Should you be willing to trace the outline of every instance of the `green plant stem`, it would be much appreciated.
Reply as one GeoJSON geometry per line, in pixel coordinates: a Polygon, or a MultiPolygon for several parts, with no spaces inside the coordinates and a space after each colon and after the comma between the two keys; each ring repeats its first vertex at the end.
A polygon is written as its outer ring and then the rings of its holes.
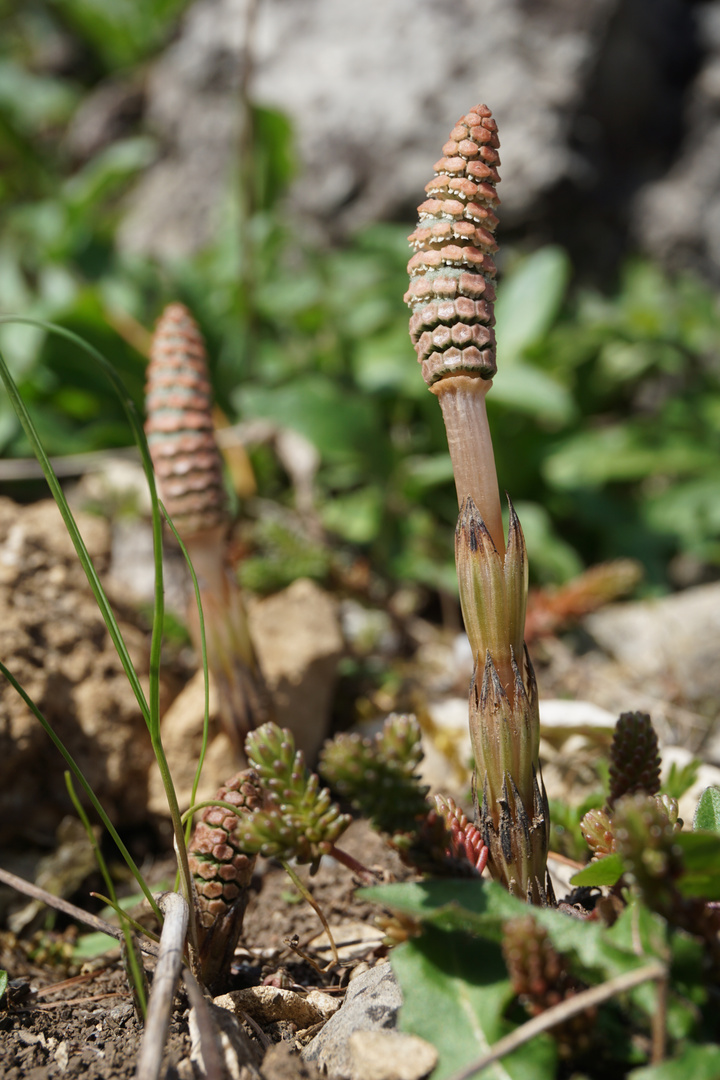
{"type": "Polygon", "coordinates": [[[110,896],[109,903],[120,916],[120,926],[123,932],[128,963],[137,1000],[143,1019],[146,1014],[147,1005],[144,974],[138,968],[137,956],[130,928],[130,922],[142,932],[142,928],[127,917],[118,904],[114,884],[87,815],[75,791],[70,772],[65,771],[64,777],[67,791],[85,830],[110,896]]]}
{"type": "Polygon", "coordinates": [[[239,817],[243,816],[248,812],[242,808],[221,800],[206,800],[198,803],[194,804],[182,814],[182,822],[185,823],[189,822],[194,814],[200,810],[207,807],[217,807],[225,809],[234,813],[239,817]]]}
{"type": "Polygon", "coordinates": [[[647,965],[619,975],[610,980],[575,995],[550,1008],[528,1021],[494,1044],[487,1053],[453,1075],[449,1080],[470,1080],[492,1064],[519,1048],[534,1038],[586,1010],[603,1003],[618,994],[626,992],[646,982],[655,981],[661,983],[667,979],[667,967],[659,961],[653,961],[647,965]]]}
{"type": "MultiPolygon", "coordinates": [[[[162,510],[166,521],[176,540],[182,552],[192,579],[198,615],[201,649],[201,656],[204,681],[204,711],[202,743],[191,794],[191,804],[195,803],[196,798],[207,749],[209,734],[209,677],[205,623],[202,605],[200,588],[196,573],[186,547],[163,505],[162,510]]],[[[186,812],[183,816],[183,821],[187,822],[185,837],[189,843],[191,827],[191,821],[186,812]]]]}

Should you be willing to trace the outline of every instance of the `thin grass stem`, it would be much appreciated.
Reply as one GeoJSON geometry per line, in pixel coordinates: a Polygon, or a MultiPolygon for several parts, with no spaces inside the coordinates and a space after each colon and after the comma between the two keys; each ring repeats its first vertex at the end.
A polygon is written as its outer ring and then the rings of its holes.
{"type": "Polygon", "coordinates": [[[108,907],[112,908],[121,919],[125,919],[130,927],[131,927],[137,932],[147,937],[156,942],[160,940],[159,935],[151,931],[127,914],[118,901],[114,901],[100,892],[92,891],[89,895],[99,900],[108,907]]]}
{"type": "Polygon", "coordinates": [[[52,323],[26,317],[1,316],[0,324],[14,322],[37,326],[67,339],[87,353],[101,366],[117,393],[127,417],[140,452],[150,493],[152,509],[155,580],[154,614],[151,647],[149,688],[150,705],[146,698],[108,600],[63,492],[4,359],[0,352],[0,376],[41,466],[69,533],[124,669],[147,725],[166,794],[175,837],[175,846],[190,912],[190,940],[194,947],[198,941],[193,897],[193,885],[177,799],[161,740],[159,726],[159,669],[162,640],[164,605],[162,554],[162,521],[153,468],[142,424],[134,404],[112,364],[97,350],[71,331],[52,323]]]}
{"type": "MultiPolygon", "coordinates": [[[[113,882],[88,817],[75,791],[70,772],[65,770],[64,776],[67,791],[84,828],[94,853],[95,858],[110,895],[109,903],[120,917],[120,926],[123,932],[129,965],[135,992],[143,1018],[146,1014],[147,1003],[146,999],[144,974],[138,970],[137,958],[130,928],[131,921],[119,906],[113,882]]],[[[133,924],[143,932],[143,928],[135,923],[133,924]]]]}
{"type": "Polygon", "coordinates": [[[327,920],[321,908],[297,873],[293,869],[288,862],[281,860],[281,864],[295,886],[305,900],[314,909],[320,920],[327,935],[333,958],[334,965],[339,965],[340,960],[335,942],[327,920]]]}

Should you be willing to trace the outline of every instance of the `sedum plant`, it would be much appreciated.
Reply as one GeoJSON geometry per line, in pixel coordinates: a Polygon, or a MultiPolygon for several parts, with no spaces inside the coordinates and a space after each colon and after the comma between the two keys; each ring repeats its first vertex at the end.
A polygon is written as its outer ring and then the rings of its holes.
{"type": "Polygon", "coordinates": [[[528,580],[525,545],[520,524],[511,505],[507,544],[505,539],[492,444],[487,418],[486,397],[496,371],[494,321],[495,237],[499,156],[497,127],[487,106],[478,105],[462,117],[451,133],[419,209],[419,224],[409,238],[415,252],[408,265],[411,281],[405,300],[411,308],[410,333],[428,388],[438,397],[446,428],[460,510],[456,536],[456,562],[463,616],[475,662],[470,698],[470,730],[475,763],[476,802],[492,875],[516,895],[541,906],[553,902],[553,893],[546,867],[549,832],[549,812],[539,764],[539,721],[536,682],[523,639],[528,580]]]}
{"type": "Polygon", "coordinates": [[[340,734],[326,744],[321,755],[320,770],[333,788],[369,819],[371,825],[383,833],[407,865],[436,876],[467,876],[481,873],[487,863],[488,851],[481,834],[452,799],[438,795],[428,800],[428,787],[421,783],[418,770],[423,758],[420,725],[412,715],[391,715],[373,738],[363,737],[356,733],[340,734]]]}

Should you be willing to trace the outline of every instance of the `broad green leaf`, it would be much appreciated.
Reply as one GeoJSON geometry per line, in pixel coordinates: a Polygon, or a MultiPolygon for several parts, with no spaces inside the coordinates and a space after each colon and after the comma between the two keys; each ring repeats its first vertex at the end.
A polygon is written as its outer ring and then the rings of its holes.
{"type": "MultiPolygon", "coordinates": [[[[703,977],[702,946],[699,941],[677,930],[671,933],[665,920],[650,910],[636,898],[632,898],[613,926],[605,932],[606,941],[622,949],[642,954],[645,958],[656,957],[671,963],[673,989],[668,998],[666,1022],[668,1033],[674,1039],[685,1038],[697,1025],[697,1007],[705,1001],[706,993],[702,985],[703,977]]],[[[648,1018],[652,1017],[657,1007],[657,986],[649,981],[631,991],[629,998],[648,1018]]]]}
{"type": "Polygon", "coordinates": [[[81,213],[86,211],[101,198],[110,194],[132,176],[152,163],[157,153],[157,148],[154,140],[146,136],[138,136],[115,142],[98,154],[81,170],[67,181],[64,188],[64,194],[68,204],[81,213]]]}
{"type": "Polygon", "coordinates": [[[409,483],[413,490],[416,488],[421,491],[434,486],[452,482],[454,477],[451,459],[448,452],[436,454],[405,458],[404,467],[409,483]]]}
{"type": "Polygon", "coordinates": [[[628,1076],[628,1080],[717,1080],[720,1075],[720,1047],[716,1044],[708,1044],[694,1045],[689,1045],[674,1058],[657,1065],[634,1070],[628,1076]]]}
{"type": "MultiPolygon", "coordinates": [[[[555,532],[551,515],[539,502],[512,501],[521,523],[527,548],[529,564],[532,568],[534,577],[544,583],[560,584],[570,580],[581,573],[584,568],[582,561],[575,550],[555,532]]],[[[504,520],[507,528],[507,521],[504,514],[504,520]]]]}
{"type": "Polygon", "coordinates": [[[333,381],[318,375],[296,379],[290,384],[271,388],[254,386],[246,386],[237,395],[237,400],[244,416],[269,418],[282,426],[297,431],[311,441],[325,458],[332,461],[363,453],[375,453],[382,443],[383,435],[378,426],[378,415],[369,399],[347,393],[333,381]]]}
{"type": "Polygon", "coordinates": [[[696,545],[698,538],[715,537],[720,530],[720,476],[714,468],[711,473],[697,479],[674,484],[665,490],[648,498],[644,505],[644,515],[650,527],[660,532],[675,535],[690,546],[696,545]]]}
{"type": "Polygon", "coordinates": [[[698,802],[693,820],[693,830],[704,830],[720,834],[720,787],[712,786],[704,790],[698,802]]]}
{"type": "Polygon", "coordinates": [[[684,862],[684,872],[677,882],[677,887],[684,896],[703,898],[707,900],[720,900],[720,835],[714,832],[699,831],[695,832],[683,832],[676,834],[675,843],[683,850],[684,862]]]}
{"type": "Polygon", "coordinates": [[[78,938],[72,954],[74,962],[78,963],[86,961],[105,954],[112,949],[118,948],[119,944],[118,940],[110,935],[100,932],[95,932],[82,935],[78,938]]]}
{"type": "MultiPolygon", "coordinates": [[[[397,948],[392,954],[392,965],[403,992],[403,1003],[398,1024],[402,1031],[418,1035],[432,1043],[438,1051],[439,1062],[432,1080],[443,1080],[485,1053],[513,1027],[501,1017],[513,995],[499,945],[469,939],[462,933],[440,931],[430,926],[421,936],[397,948]]],[[[555,1074],[556,1048],[550,1036],[540,1036],[490,1067],[482,1074],[490,1080],[545,1080],[555,1074]]]]}
{"type": "Polygon", "coordinates": [[[543,463],[543,471],[548,482],[555,488],[599,487],[610,481],[630,481],[658,475],[679,476],[715,464],[712,452],[686,438],[667,436],[657,442],[657,433],[648,434],[626,423],[584,431],[566,440],[558,450],[548,456],[543,463]]]}
{"type": "Polygon", "coordinates": [[[0,970],[0,1000],[5,993],[7,987],[8,979],[8,974],[6,970],[0,970]]]}
{"type": "Polygon", "coordinates": [[[498,366],[498,372],[491,391],[493,401],[516,411],[528,414],[553,425],[562,425],[571,420],[575,412],[575,408],[572,396],[568,390],[551,376],[523,361],[517,361],[511,365],[504,367],[498,366]]]}
{"type": "MultiPolygon", "coordinates": [[[[498,943],[502,940],[504,923],[509,919],[526,916],[529,910],[525,903],[509,894],[498,884],[491,881],[453,880],[377,886],[362,891],[362,896],[444,930],[460,930],[498,943]]],[[[547,931],[557,949],[568,956],[575,973],[591,982],[609,978],[644,964],[648,959],[630,949],[618,948],[599,924],[570,918],[557,910],[536,908],[531,913],[547,931]]]]}
{"type": "Polygon", "coordinates": [[[381,523],[383,500],[382,492],[375,486],[367,486],[355,492],[333,498],[322,508],[322,522],[326,528],[354,544],[370,543],[377,536],[381,523]]]}
{"type": "Polygon", "coordinates": [[[527,348],[544,337],[556,318],[563,299],[570,272],[569,258],[562,248],[554,246],[546,246],[529,257],[500,283],[495,307],[496,329],[498,344],[498,371],[503,372],[503,366],[514,363],[527,348]]]}
{"type": "Polygon", "coordinates": [[[574,886],[614,886],[623,874],[623,864],[619,854],[611,854],[589,864],[570,879],[570,883],[574,886]]]}
{"type": "Polygon", "coordinates": [[[12,60],[1,60],[0,65],[0,107],[7,112],[22,131],[33,135],[39,128],[66,123],[73,110],[77,106],[78,94],[76,88],[67,80],[36,74],[12,60]]]}
{"type": "Polygon", "coordinates": [[[383,334],[361,340],[354,354],[354,366],[355,378],[360,389],[368,393],[393,390],[413,399],[427,395],[427,388],[409,340],[406,326],[396,326],[383,334]]]}

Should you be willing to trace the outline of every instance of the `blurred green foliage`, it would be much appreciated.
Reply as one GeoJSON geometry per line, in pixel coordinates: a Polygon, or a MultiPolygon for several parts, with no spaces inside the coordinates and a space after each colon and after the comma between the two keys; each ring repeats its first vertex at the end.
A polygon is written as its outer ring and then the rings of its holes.
{"type": "MultiPolygon", "coordinates": [[[[114,239],[125,193],[160,150],[138,120],[84,162],[71,158],[64,137],[67,124],[90,92],[114,79],[133,80],[173,33],[186,0],[34,0],[21,6],[0,2],[0,308],[53,320],[77,331],[112,359],[140,407],[145,360],[117,330],[132,325],[150,328],[166,302],[179,298],[191,307],[208,341],[218,402],[231,420],[263,417],[303,433],[321,454],[315,497],[320,521],[337,542],[364,553],[381,575],[454,591],[453,530],[457,509],[440,410],[422,382],[407,335],[405,236],[413,225],[375,224],[341,248],[320,248],[293,232],[282,198],[295,167],[289,122],[273,110],[252,107],[252,170],[240,162],[229,180],[223,226],[212,245],[195,257],[163,264],[119,251],[114,239]]],[[[632,260],[607,296],[576,287],[567,254],[551,245],[535,252],[505,251],[497,306],[499,374],[488,400],[500,480],[520,509],[536,582],[563,582],[587,564],[624,554],[643,561],[650,586],[666,586],[668,562],[680,552],[709,568],[720,565],[720,315],[713,291],[690,275],[671,278],[647,261],[632,260]]],[[[62,342],[31,327],[3,327],[0,340],[50,453],[59,454],[126,444],[130,439],[119,406],[102,378],[62,342]]],[[[259,551],[268,550],[269,564],[249,563],[246,573],[261,588],[288,577],[283,528],[271,523],[255,533],[259,551]]],[[[263,496],[291,506],[294,494],[281,467],[268,468],[266,447],[254,458],[263,496]]],[[[6,456],[24,456],[29,450],[6,399],[0,401],[0,448],[6,456]]],[[[292,556],[304,573],[323,576],[328,555],[309,542],[292,556]]]]}

